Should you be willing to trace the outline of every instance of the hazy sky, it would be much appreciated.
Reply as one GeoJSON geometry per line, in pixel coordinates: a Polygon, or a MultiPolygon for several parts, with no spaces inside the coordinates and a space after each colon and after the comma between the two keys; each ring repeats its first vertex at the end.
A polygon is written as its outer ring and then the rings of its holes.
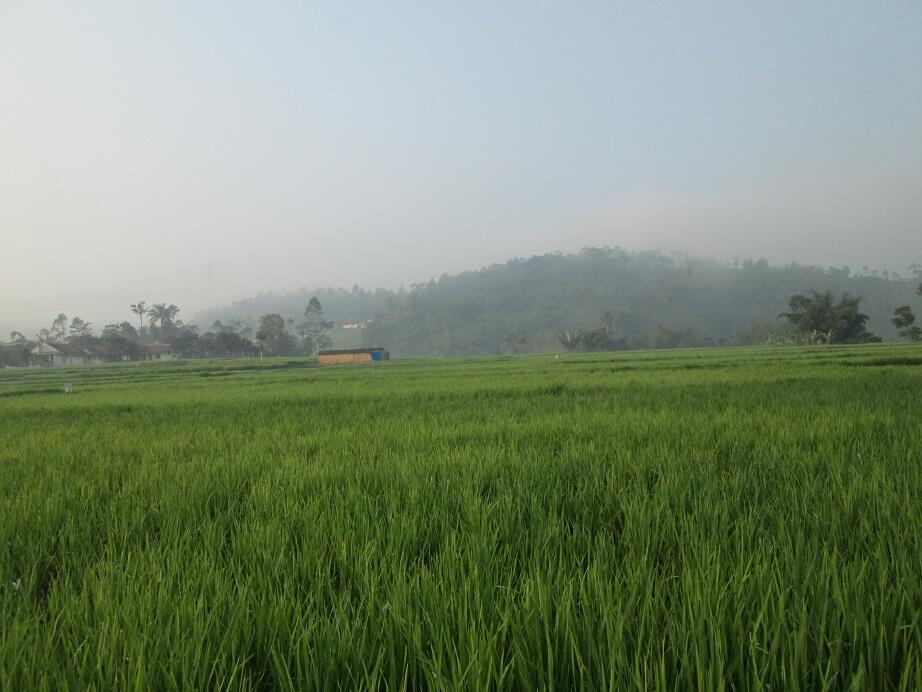
{"type": "Polygon", "coordinates": [[[187,319],[199,308],[262,291],[324,285],[397,286],[524,255],[604,244],[634,249],[684,250],[703,255],[887,268],[899,271],[922,259],[922,2],[596,3],[588,2],[250,3],[0,0],[0,328],[32,329],[62,311],[101,323],[130,317],[126,305],[139,299],[179,303],[187,319]]]}

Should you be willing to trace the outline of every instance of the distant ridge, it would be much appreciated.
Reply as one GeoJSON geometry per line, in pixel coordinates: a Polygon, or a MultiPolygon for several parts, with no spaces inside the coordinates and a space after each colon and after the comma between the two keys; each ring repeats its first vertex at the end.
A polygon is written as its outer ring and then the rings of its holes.
{"type": "Polygon", "coordinates": [[[631,252],[616,248],[587,248],[576,254],[553,253],[521,259],[427,281],[402,291],[324,288],[283,294],[265,293],[195,315],[194,322],[202,327],[238,319],[254,324],[262,314],[273,312],[297,320],[311,295],[319,297],[327,317],[337,322],[372,321],[362,332],[362,345],[381,343],[396,355],[451,355],[558,350],[557,330],[595,328],[604,320],[616,335],[642,343],[661,335],[677,340],[673,345],[736,343],[740,333],[757,324],[775,321],[792,294],[813,290],[851,293],[863,297],[862,310],[870,316],[869,328],[886,339],[897,338],[889,319],[895,306],[916,303],[919,277],[903,277],[893,273],[855,273],[848,268],[826,268],[793,264],[773,266],[764,260],[747,260],[731,264],[675,253],[631,252]]]}

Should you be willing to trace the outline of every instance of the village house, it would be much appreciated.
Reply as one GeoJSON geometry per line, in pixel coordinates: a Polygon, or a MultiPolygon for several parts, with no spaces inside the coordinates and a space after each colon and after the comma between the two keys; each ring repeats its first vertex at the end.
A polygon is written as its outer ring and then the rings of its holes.
{"type": "Polygon", "coordinates": [[[30,365],[49,367],[58,367],[74,365],[82,365],[86,363],[87,354],[81,346],[62,343],[41,341],[31,348],[29,361],[30,365]]]}
{"type": "Polygon", "coordinates": [[[29,348],[28,365],[43,367],[59,367],[119,362],[133,360],[153,361],[158,360],[175,360],[178,356],[171,345],[165,343],[137,344],[137,352],[125,353],[101,343],[84,345],[61,342],[42,341],[29,348]]]}

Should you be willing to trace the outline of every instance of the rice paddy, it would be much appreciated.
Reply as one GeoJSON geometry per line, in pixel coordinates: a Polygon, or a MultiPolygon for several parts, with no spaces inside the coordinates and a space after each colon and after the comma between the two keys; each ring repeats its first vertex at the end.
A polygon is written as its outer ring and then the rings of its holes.
{"type": "Polygon", "coordinates": [[[764,348],[397,361],[372,365],[319,367],[309,360],[239,360],[0,371],[0,689],[614,689],[825,689],[922,690],[922,349],[878,344],[864,347],[764,348]]]}

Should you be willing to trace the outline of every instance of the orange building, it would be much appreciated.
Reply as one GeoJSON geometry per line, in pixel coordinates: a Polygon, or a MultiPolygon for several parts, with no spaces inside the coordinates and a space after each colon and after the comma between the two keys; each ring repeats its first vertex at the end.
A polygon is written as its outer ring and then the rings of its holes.
{"type": "Polygon", "coordinates": [[[354,349],[326,350],[321,350],[318,354],[318,362],[321,364],[332,364],[349,363],[372,362],[389,360],[389,353],[381,347],[374,348],[354,349]]]}

